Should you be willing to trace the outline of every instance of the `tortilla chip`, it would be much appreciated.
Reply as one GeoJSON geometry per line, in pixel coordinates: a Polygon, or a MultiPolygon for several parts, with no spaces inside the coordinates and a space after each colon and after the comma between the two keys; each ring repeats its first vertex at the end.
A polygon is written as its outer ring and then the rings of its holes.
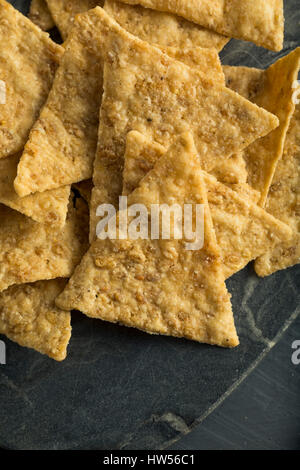
{"type": "Polygon", "coordinates": [[[175,47],[163,47],[159,46],[160,49],[169,56],[193,68],[197,69],[201,72],[206,71],[206,77],[213,80],[221,85],[225,85],[225,77],[219,56],[216,50],[212,48],[212,49],[197,47],[188,48],[186,47],[179,48],[175,47]]]}
{"type": "Polygon", "coordinates": [[[91,236],[94,232],[95,210],[100,203],[111,203],[116,205],[122,189],[122,175],[126,136],[130,130],[136,130],[167,147],[171,144],[175,136],[186,130],[192,129],[197,149],[204,169],[211,170],[219,161],[241,150],[259,137],[267,134],[278,125],[278,119],[269,113],[246,100],[217,82],[209,79],[201,72],[169,57],[154,47],[132,36],[120,27],[100,9],[95,9],[93,14],[102,18],[103,31],[102,36],[105,41],[107,54],[104,69],[104,98],[101,109],[97,154],[94,166],[94,186],[91,205],[91,236]]]}
{"type": "Polygon", "coordinates": [[[47,5],[46,0],[31,0],[29,15],[30,20],[42,29],[42,30],[47,31],[53,28],[55,24],[47,5]]]}
{"type": "Polygon", "coordinates": [[[92,179],[88,179],[90,180],[86,180],[79,183],[74,184],[73,186],[79,193],[82,198],[89,204],[90,204],[92,188],[93,188],[93,184],[92,179]]]}
{"type": "Polygon", "coordinates": [[[48,5],[63,38],[66,39],[73,25],[75,16],[97,6],[101,6],[105,3],[104,8],[124,29],[146,41],[162,45],[166,47],[170,46],[179,47],[193,47],[214,48],[220,51],[228,43],[229,39],[217,33],[185,20],[173,14],[159,12],[138,6],[130,6],[114,0],[78,0],[70,2],[69,0],[47,0],[48,5]]]}
{"type": "Polygon", "coordinates": [[[66,223],[62,229],[58,229],[40,224],[5,206],[0,204],[0,292],[14,284],[21,284],[60,277],[70,277],[87,248],[87,238],[88,216],[86,203],[82,200],[77,200],[77,206],[75,210],[71,199],[66,223]]]}
{"type": "Polygon", "coordinates": [[[82,13],[99,5],[103,6],[105,0],[46,0],[47,4],[55,23],[59,30],[63,39],[66,40],[74,24],[74,20],[76,15],[82,13]]]}
{"type": "Polygon", "coordinates": [[[270,213],[290,226],[293,231],[293,237],[291,241],[277,245],[274,250],[269,251],[263,256],[256,260],[255,265],[255,269],[258,275],[263,277],[271,274],[279,270],[287,268],[300,262],[300,106],[298,103],[287,134],[282,160],[279,161],[266,204],[266,210],[270,213]]]}
{"type": "Polygon", "coordinates": [[[17,195],[14,189],[14,180],[17,174],[17,168],[20,157],[20,153],[16,155],[0,160],[0,203],[1,203],[29,217],[38,222],[62,227],[65,223],[68,207],[70,192],[70,186],[62,187],[54,190],[37,193],[21,198],[17,195]]]}
{"type": "Polygon", "coordinates": [[[258,45],[275,51],[279,51],[283,48],[284,28],[283,0],[232,0],[224,2],[224,0],[203,0],[199,1],[181,0],[121,0],[125,3],[133,5],[139,4],[152,9],[167,12],[174,13],[188,20],[224,35],[235,38],[253,42],[258,45]]]}
{"type": "MultiPolygon", "coordinates": [[[[155,142],[151,142],[138,132],[132,131],[127,134],[126,143],[126,148],[124,160],[123,181],[123,195],[129,195],[138,185],[143,177],[152,169],[159,158],[166,152],[166,148],[155,142]]],[[[247,177],[247,173],[245,169],[245,163],[240,153],[238,156],[232,156],[226,161],[215,168],[212,173],[217,179],[239,193],[240,195],[250,199],[255,203],[259,200],[260,194],[252,188],[246,183],[247,177]]]]}
{"type": "Polygon", "coordinates": [[[242,153],[238,153],[223,161],[219,162],[211,172],[219,181],[227,185],[232,184],[241,184],[247,182],[248,174],[245,161],[242,153]]]}
{"type": "Polygon", "coordinates": [[[17,193],[21,198],[37,191],[41,192],[90,178],[92,174],[93,164],[96,150],[102,85],[102,54],[103,42],[99,32],[96,15],[85,16],[77,20],[65,44],[65,53],[56,74],[47,102],[42,110],[39,118],[33,127],[19,164],[15,187],[17,193]]]}
{"type": "Polygon", "coordinates": [[[43,32],[27,18],[5,1],[0,0],[0,78],[5,83],[6,93],[6,104],[0,104],[1,111],[0,128],[0,159],[21,151],[25,144],[31,128],[38,116],[41,108],[47,98],[59,60],[63,53],[63,48],[52,41],[47,33],[43,32]]]}
{"type": "Polygon", "coordinates": [[[248,99],[272,113],[276,115],[280,121],[280,126],[271,133],[262,139],[256,141],[245,150],[244,155],[247,164],[248,176],[248,182],[256,190],[261,192],[260,206],[264,206],[274,175],[278,162],[282,156],[287,131],[295,106],[292,99],[294,91],[293,85],[297,78],[300,65],[300,47],[288,55],[279,60],[265,71],[255,71],[255,69],[223,67],[226,77],[228,86],[238,92],[242,89],[245,97],[248,82],[248,99]],[[237,89],[232,87],[238,83],[237,89]]]}
{"type": "MultiPolygon", "coordinates": [[[[18,169],[18,175],[15,181],[15,189],[20,198],[37,191],[41,192],[87,179],[92,177],[93,163],[96,151],[98,132],[99,111],[102,87],[102,64],[103,44],[101,16],[95,10],[78,18],[72,31],[65,45],[66,51],[56,75],[48,100],[30,134],[30,138],[25,147],[18,169]]],[[[206,71],[208,77],[214,78],[215,82],[224,83],[224,76],[217,52],[213,49],[196,48],[192,50],[186,48],[179,51],[174,48],[166,49],[168,53],[179,58],[192,66],[198,67],[206,71]]]]}
{"type": "Polygon", "coordinates": [[[60,279],[37,282],[33,284],[26,284],[17,286],[13,286],[0,294],[0,333],[22,346],[31,348],[60,362],[66,358],[67,348],[71,335],[71,317],[70,312],[63,311],[55,306],[55,299],[62,291],[67,281],[60,279]]]}
{"type": "MultiPolygon", "coordinates": [[[[241,270],[251,261],[257,257],[257,253],[265,253],[267,248],[276,244],[275,240],[289,240],[291,236],[291,231],[289,227],[279,221],[257,206],[255,194],[247,184],[236,185],[232,184],[231,189],[220,183],[212,176],[203,171],[204,180],[207,189],[209,205],[218,243],[221,249],[224,271],[226,278],[241,270]]],[[[165,153],[165,149],[157,143],[151,142],[139,133],[132,130],[127,136],[124,168],[123,175],[123,195],[127,195],[136,189],[145,175],[153,168],[156,163],[165,153]]]]}
{"type": "Polygon", "coordinates": [[[206,48],[214,48],[221,51],[230,39],[219,34],[202,27],[173,14],[160,12],[142,7],[138,5],[134,6],[125,4],[114,0],[105,0],[104,9],[126,30],[132,34],[137,36],[143,40],[166,47],[187,48],[199,47],[206,48]]]}
{"type": "Polygon", "coordinates": [[[159,161],[140,186],[128,199],[129,206],[136,203],[145,205],[148,210],[154,203],[178,204],[182,207],[187,202],[193,205],[200,204],[204,204],[204,245],[202,249],[187,251],[185,244],[186,240],[149,240],[96,240],[71,279],[66,289],[57,299],[57,305],[61,308],[77,308],[88,316],[141,329],[149,333],[176,336],[226,347],[235,347],[238,343],[229,296],[224,280],[220,255],[212,225],[198,157],[191,134],[187,134],[178,138],[168,152],[159,161]]]}

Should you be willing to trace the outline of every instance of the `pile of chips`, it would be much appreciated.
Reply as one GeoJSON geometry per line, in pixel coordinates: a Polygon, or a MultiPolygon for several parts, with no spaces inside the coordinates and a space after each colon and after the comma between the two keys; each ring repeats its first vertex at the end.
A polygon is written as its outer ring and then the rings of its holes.
{"type": "Polygon", "coordinates": [[[228,290],[224,281],[253,261],[258,276],[265,276],[298,263],[300,259],[300,116],[298,78],[300,63],[300,47],[282,58],[266,70],[221,65],[219,53],[231,38],[246,40],[275,51],[282,50],[284,34],[283,2],[276,0],[232,0],[224,9],[222,0],[196,2],[188,0],[105,0],[32,0],[29,17],[25,17],[4,0],[0,1],[0,332],[23,346],[30,347],[57,360],[65,359],[71,334],[71,310],[78,310],[87,316],[138,328],[149,333],[176,336],[224,347],[235,347],[239,344],[228,290]],[[138,204],[146,208],[149,219],[153,204],[204,207],[204,244],[196,250],[186,250],[186,239],[140,237],[136,240],[125,237],[101,239],[95,235],[100,218],[97,208],[103,204],[115,207],[117,224],[123,215],[118,204],[120,196],[128,196],[128,207],[138,204]],[[54,27],[58,28],[64,43],[60,45],[54,42],[46,31],[54,27]]]}

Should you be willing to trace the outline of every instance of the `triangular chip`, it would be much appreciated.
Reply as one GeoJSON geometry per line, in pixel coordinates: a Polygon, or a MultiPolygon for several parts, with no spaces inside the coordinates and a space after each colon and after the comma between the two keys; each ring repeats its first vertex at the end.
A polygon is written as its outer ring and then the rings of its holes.
{"type": "Polygon", "coordinates": [[[44,223],[61,227],[64,225],[67,215],[70,192],[70,185],[41,193],[37,193],[21,198],[17,195],[14,189],[14,180],[17,174],[17,170],[20,154],[17,154],[0,160],[0,203],[5,205],[30,217],[37,222],[44,223]]]}
{"type": "MultiPolygon", "coordinates": [[[[218,243],[221,249],[224,273],[227,278],[244,268],[248,263],[257,257],[257,253],[265,253],[268,248],[274,247],[278,240],[288,241],[291,236],[291,231],[288,226],[273,217],[256,205],[255,193],[252,193],[251,188],[247,190],[247,185],[232,185],[232,189],[219,182],[212,176],[203,171],[204,181],[207,189],[208,201],[218,243]]],[[[123,194],[127,195],[136,189],[145,175],[150,171],[165,152],[163,147],[156,143],[152,143],[138,132],[132,131],[127,137],[123,178],[123,194]]]]}
{"type": "Polygon", "coordinates": [[[5,206],[0,205],[0,292],[14,284],[21,284],[60,277],[70,277],[87,248],[87,236],[88,216],[86,203],[80,198],[77,202],[77,208],[73,208],[73,204],[70,200],[69,210],[66,223],[61,230],[38,223],[5,206]]]}
{"type": "MultiPolygon", "coordinates": [[[[15,188],[19,196],[23,197],[37,191],[41,192],[72,183],[78,182],[92,177],[93,163],[96,151],[98,132],[99,110],[101,98],[103,69],[102,59],[105,37],[102,33],[101,15],[95,10],[78,18],[65,44],[66,51],[62,59],[46,104],[32,130],[19,164],[17,177],[15,183],[15,188]]],[[[225,80],[218,55],[215,49],[204,49],[196,47],[192,50],[185,48],[179,51],[175,48],[168,49],[168,53],[179,58],[192,66],[198,67],[206,71],[207,76],[222,84],[225,80]]]]}
{"type": "Polygon", "coordinates": [[[0,78],[4,88],[4,95],[1,100],[0,109],[1,116],[0,121],[0,159],[21,151],[28,137],[31,128],[38,116],[41,108],[47,98],[58,63],[64,51],[62,47],[56,44],[50,39],[48,34],[43,32],[27,18],[5,1],[0,0],[0,78]]]}
{"type": "Polygon", "coordinates": [[[178,138],[167,153],[163,156],[137,189],[128,199],[128,205],[143,204],[148,212],[152,204],[177,204],[182,207],[187,203],[193,207],[194,218],[196,205],[200,204],[204,205],[204,248],[187,251],[184,239],[177,240],[173,239],[163,240],[160,235],[158,240],[96,240],[71,279],[66,289],[57,299],[57,305],[64,309],[77,308],[88,316],[132,326],[151,333],[183,337],[202,342],[228,347],[235,347],[238,343],[229,296],[224,280],[220,255],[212,225],[198,157],[191,135],[187,134],[178,138]]]}
{"type": "Polygon", "coordinates": [[[127,3],[133,5],[139,4],[152,9],[157,10],[174,13],[195,23],[230,37],[251,41],[258,45],[277,51],[281,50],[283,46],[284,27],[283,4],[283,0],[232,0],[228,1],[220,0],[198,0],[194,1],[188,0],[121,0],[127,3]]]}
{"type": "Polygon", "coordinates": [[[225,46],[229,39],[215,32],[202,27],[170,13],[164,13],[144,8],[140,6],[130,6],[114,0],[106,0],[104,5],[104,0],[71,0],[47,0],[47,3],[63,38],[66,39],[73,25],[75,16],[97,6],[104,6],[104,8],[124,29],[146,41],[164,46],[185,47],[195,47],[214,48],[220,51],[225,46]]]}
{"type": "Polygon", "coordinates": [[[63,311],[55,306],[55,300],[64,288],[66,281],[61,279],[54,279],[56,280],[43,281],[11,287],[0,294],[0,333],[22,346],[31,348],[56,360],[61,361],[65,359],[67,352],[67,348],[71,335],[71,317],[70,312],[63,311]]]}
{"type": "Polygon", "coordinates": [[[277,271],[294,265],[300,263],[300,106],[298,103],[287,134],[283,156],[278,164],[266,204],[266,210],[276,217],[290,226],[293,231],[293,237],[291,241],[280,244],[255,261],[255,270],[259,276],[267,276],[277,271]]]}
{"type": "Polygon", "coordinates": [[[264,206],[273,179],[277,164],[282,156],[284,144],[291,117],[295,108],[293,101],[294,90],[293,86],[297,78],[300,65],[300,47],[286,56],[279,60],[265,71],[258,71],[254,69],[248,69],[245,67],[224,67],[227,84],[235,91],[247,97],[251,101],[276,115],[280,121],[280,126],[271,133],[265,137],[256,141],[244,151],[244,157],[247,164],[248,176],[248,181],[251,186],[261,193],[260,205],[264,206]]]}
{"type": "Polygon", "coordinates": [[[105,0],[46,0],[46,2],[53,18],[60,32],[63,39],[66,40],[73,26],[75,17],[76,15],[84,12],[97,6],[103,6],[105,0]]]}
{"type": "Polygon", "coordinates": [[[99,8],[94,10],[94,14],[102,17],[103,34],[106,38],[107,52],[104,70],[104,98],[101,106],[98,146],[94,168],[94,186],[91,207],[91,236],[94,232],[95,212],[97,205],[106,202],[116,204],[122,189],[122,174],[126,135],[131,130],[137,130],[154,140],[168,147],[176,135],[188,130],[192,131],[197,149],[201,157],[203,168],[210,171],[221,159],[226,158],[244,148],[257,138],[265,135],[278,126],[278,121],[276,117],[246,100],[219,83],[209,79],[201,72],[169,57],[154,47],[134,37],[121,28],[99,8]]]}
{"type": "Polygon", "coordinates": [[[179,48],[186,47],[191,47],[214,48],[218,51],[222,50],[229,40],[229,38],[207,29],[176,15],[170,13],[157,11],[143,7],[139,5],[127,5],[115,0],[105,0],[104,9],[125,29],[143,40],[163,46],[171,46],[179,48]]]}
{"type": "Polygon", "coordinates": [[[46,0],[31,0],[29,15],[28,15],[32,22],[39,26],[42,30],[47,31],[53,28],[55,25],[54,21],[47,5],[46,0]]]}

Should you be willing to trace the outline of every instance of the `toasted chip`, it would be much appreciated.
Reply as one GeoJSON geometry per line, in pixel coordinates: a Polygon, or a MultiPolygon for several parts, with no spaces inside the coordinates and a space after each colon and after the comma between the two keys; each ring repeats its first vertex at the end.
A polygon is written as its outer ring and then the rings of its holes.
{"type": "Polygon", "coordinates": [[[245,161],[243,157],[243,153],[238,153],[223,161],[221,161],[215,166],[211,172],[219,181],[227,185],[232,184],[241,184],[247,182],[248,174],[245,161]]]}
{"type": "MultiPolygon", "coordinates": [[[[214,48],[220,51],[225,46],[229,39],[224,36],[209,30],[170,13],[164,13],[144,8],[140,6],[130,6],[114,0],[106,0],[104,8],[124,29],[146,41],[159,44],[163,46],[186,47],[201,47],[214,48]]],[[[97,6],[103,6],[105,0],[78,0],[70,2],[69,0],[47,0],[48,5],[63,38],[66,39],[73,25],[75,16],[97,6]]]]}
{"type": "Polygon", "coordinates": [[[65,53],[56,74],[55,79],[46,104],[32,130],[19,164],[17,177],[15,181],[16,192],[22,197],[37,191],[41,192],[90,178],[92,174],[93,162],[96,150],[102,85],[102,41],[97,23],[98,17],[95,15],[85,16],[77,21],[65,44],[65,53]]]}
{"type": "Polygon", "coordinates": [[[171,57],[177,60],[182,62],[191,67],[197,69],[201,72],[206,71],[206,77],[213,80],[221,85],[225,85],[225,77],[219,56],[216,50],[212,48],[211,49],[198,47],[189,47],[191,48],[184,47],[180,48],[176,47],[163,47],[159,46],[161,50],[171,57]]]}
{"type": "Polygon", "coordinates": [[[72,207],[71,200],[66,223],[61,230],[38,223],[3,205],[0,205],[0,292],[14,284],[21,284],[60,277],[70,277],[87,248],[87,239],[88,217],[86,203],[80,198],[76,209],[72,207]]]}
{"type": "Polygon", "coordinates": [[[186,240],[119,240],[96,240],[71,279],[66,289],[57,299],[58,307],[66,309],[71,305],[89,316],[138,328],[150,333],[184,337],[201,342],[234,348],[238,343],[230,301],[230,296],[226,289],[220,256],[212,225],[198,157],[191,134],[180,136],[167,153],[158,162],[153,170],[148,174],[139,187],[128,199],[128,206],[136,203],[145,205],[148,211],[152,204],[179,204],[182,208],[185,203],[204,205],[204,245],[202,249],[187,251],[185,244],[186,240]]]}
{"type": "Polygon", "coordinates": [[[30,20],[42,29],[42,30],[47,31],[53,28],[55,24],[47,5],[46,0],[31,0],[29,15],[30,20]]]}
{"type": "Polygon", "coordinates": [[[0,159],[21,151],[28,137],[31,128],[38,116],[41,108],[47,98],[59,60],[63,53],[63,48],[52,41],[47,33],[42,32],[39,28],[4,0],[0,0],[0,77],[6,88],[6,99],[4,104],[0,104],[1,117],[0,122],[0,159]]]}
{"type": "Polygon", "coordinates": [[[290,226],[293,231],[293,238],[288,242],[277,245],[274,249],[269,251],[263,256],[256,260],[255,265],[255,270],[259,276],[267,276],[279,270],[287,268],[300,262],[300,105],[298,104],[294,115],[291,121],[287,135],[282,159],[279,161],[266,204],[266,210],[270,213],[290,226]]]}
{"type": "Polygon", "coordinates": [[[124,29],[146,41],[158,44],[165,47],[172,46],[178,48],[187,47],[192,48],[198,46],[204,48],[214,48],[218,51],[222,50],[229,40],[229,39],[215,32],[209,30],[184,19],[183,18],[169,13],[156,11],[137,5],[127,5],[115,0],[105,0],[104,8],[124,29]]]}
{"type": "Polygon", "coordinates": [[[300,47],[288,55],[279,60],[265,71],[255,71],[255,69],[224,67],[227,83],[232,89],[245,95],[248,87],[248,99],[272,113],[278,116],[281,125],[271,133],[262,139],[256,141],[245,150],[244,155],[247,164],[248,176],[248,182],[253,188],[261,192],[260,205],[264,206],[274,175],[278,162],[282,156],[284,144],[290,120],[295,108],[292,97],[294,92],[293,84],[297,78],[300,65],[300,47]]]}
{"type": "MultiPolygon", "coordinates": [[[[213,176],[203,172],[208,196],[208,201],[218,243],[221,249],[225,276],[229,277],[243,268],[251,261],[257,257],[257,253],[265,253],[267,247],[274,246],[278,240],[289,240],[291,236],[291,231],[289,227],[279,221],[257,206],[257,194],[246,184],[230,185],[232,189],[218,182],[213,176]]],[[[127,136],[124,168],[123,175],[123,194],[127,195],[136,189],[145,175],[150,171],[165,152],[164,148],[158,144],[151,142],[139,133],[132,130],[127,136]]]]}
{"type": "Polygon", "coordinates": [[[195,23],[217,32],[233,38],[251,41],[258,45],[272,50],[279,51],[283,48],[284,25],[283,4],[283,0],[232,0],[224,2],[224,0],[196,0],[192,1],[188,0],[121,0],[125,3],[133,5],[139,4],[152,9],[161,11],[174,13],[195,23]]]}
{"type": "MultiPolygon", "coordinates": [[[[127,134],[126,143],[126,148],[124,160],[123,181],[123,194],[128,195],[136,188],[141,180],[153,167],[158,159],[165,153],[167,149],[156,142],[152,142],[136,131],[132,131],[127,134]]],[[[245,162],[239,153],[237,156],[233,156],[216,167],[212,173],[218,180],[230,187],[241,195],[255,202],[259,200],[260,194],[252,188],[246,183],[247,177],[247,173],[245,169],[245,162]]]]}
{"type": "Polygon", "coordinates": [[[54,279],[56,280],[42,281],[31,284],[25,284],[17,286],[13,286],[0,294],[0,334],[6,335],[9,339],[25,347],[31,348],[60,362],[66,358],[67,348],[71,335],[71,317],[70,313],[59,309],[55,304],[55,299],[62,291],[67,281],[60,279],[54,279]]]}
{"type": "Polygon", "coordinates": [[[86,180],[79,183],[74,184],[73,186],[79,193],[82,198],[89,204],[90,204],[92,188],[93,188],[93,184],[92,179],[88,179],[90,180],[86,180]]]}
{"type": "Polygon", "coordinates": [[[124,30],[117,27],[116,23],[99,8],[93,11],[93,15],[101,15],[107,54],[104,69],[104,99],[102,103],[97,152],[94,169],[94,186],[91,205],[91,237],[95,232],[95,210],[98,205],[105,202],[116,204],[122,189],[122,175],[126,136],[129,130],[137,130],[166,147],[170,145],[175,136],[191,128],[204,170],[211,170],[219,161],[241,150],[259,137],[265,135],[278,125],[278,119],[269,113],[246,100],[219,83],[205,77],[205,71],[201,72],[169,57],[154,47],[132,36],[124,30]]]}
{"type": "Polygon", "coordinates": [[[47,4],[55,23],[59,30],[63,39],[65,40],[73,27],[74,21],[76,15],[82,13],[99,5],[103,6],[105,0],[46,0],[47,4]]]}
{"type": "Polygon", "coordinates": [[[0,203],[5,205],[30,217],[37,222],[54,225],[61,228],[65,223],[68,207],[70,192],[70,185],[41,193],[37,193],[21,198],[17,195],[14,189],[14,180],[17,174],[17,170],[20,154],[17,154],[0,160],[0,203]]]}
{"type": "MultiPolygon", "coordinates": [[[[19,164],[18,173],[15,183],[16,191],[21,198],[37,191],[41,192],[86,179],[91,178],[93,165],[97,144],[98,121],[102,87],[102,65],[103,43],[105,39],[101,34],[101,30],[104,26],[101,22],[101,14],[96,10],[79,17],[66,43],[66,51],[56,75],[49,98],[32,130],[19,164]]],[[[186,48],[180,50],[173,48],[167,48],[168,54],[179,58],[190,65],[206,71],[207,76],[213,78],[216,82],[223,83],[224,76],[216,50],[195,47],[193,50],[186,48]]]]}

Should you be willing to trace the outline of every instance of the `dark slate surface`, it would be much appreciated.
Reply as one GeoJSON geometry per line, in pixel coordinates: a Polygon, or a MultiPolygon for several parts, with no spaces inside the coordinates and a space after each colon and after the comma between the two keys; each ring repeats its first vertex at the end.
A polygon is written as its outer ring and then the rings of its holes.
{"type": "MultiPolygon", "coordinates": [[[[0,366],[0,446],[21,449],[149,449],[166,447],[198,424],[216,408],[241,382],[255,367],[262,358],[278,341],[282,333],[297,316],[300,309],[300,268],[296,267],[262,280],[257,278],[250,266],[229,281],[228,286],[233,296],[233,304],[241,345],[237,349],[230,351],[176,339],[150,336],[134,330],[87,319],[79,314],[73,316],[73,335],[69,350],[69,357],[64,363],[58,364],[30,350],[23,349],[5,339],[8,353],[7,366],[0,366]]],[[[299,32],[300,10],[299,0],[290,0],[286,2],[286,42],[284,51],[277,55],[251,45],[235,41],[226,47],[222,55],[224,63],[264,67],[300,44],[299,32]]],[[[219,431],[225,449],[230,428],[223,428],[220,423],[219,431]]],[[[15,6],[28,5],[28,2],[14,1],[15,6]]]]}
{"type": "Polygon", "coordinates": [[[291,348],[295,340],[300,340],[300,316],[287,331],[279,342],[259,365],[235,391],[205,420],[188,434],[171,446],[171,450],[300,450],[300,364],[292,363],[292,356],[295,351],[291,348]]]}

